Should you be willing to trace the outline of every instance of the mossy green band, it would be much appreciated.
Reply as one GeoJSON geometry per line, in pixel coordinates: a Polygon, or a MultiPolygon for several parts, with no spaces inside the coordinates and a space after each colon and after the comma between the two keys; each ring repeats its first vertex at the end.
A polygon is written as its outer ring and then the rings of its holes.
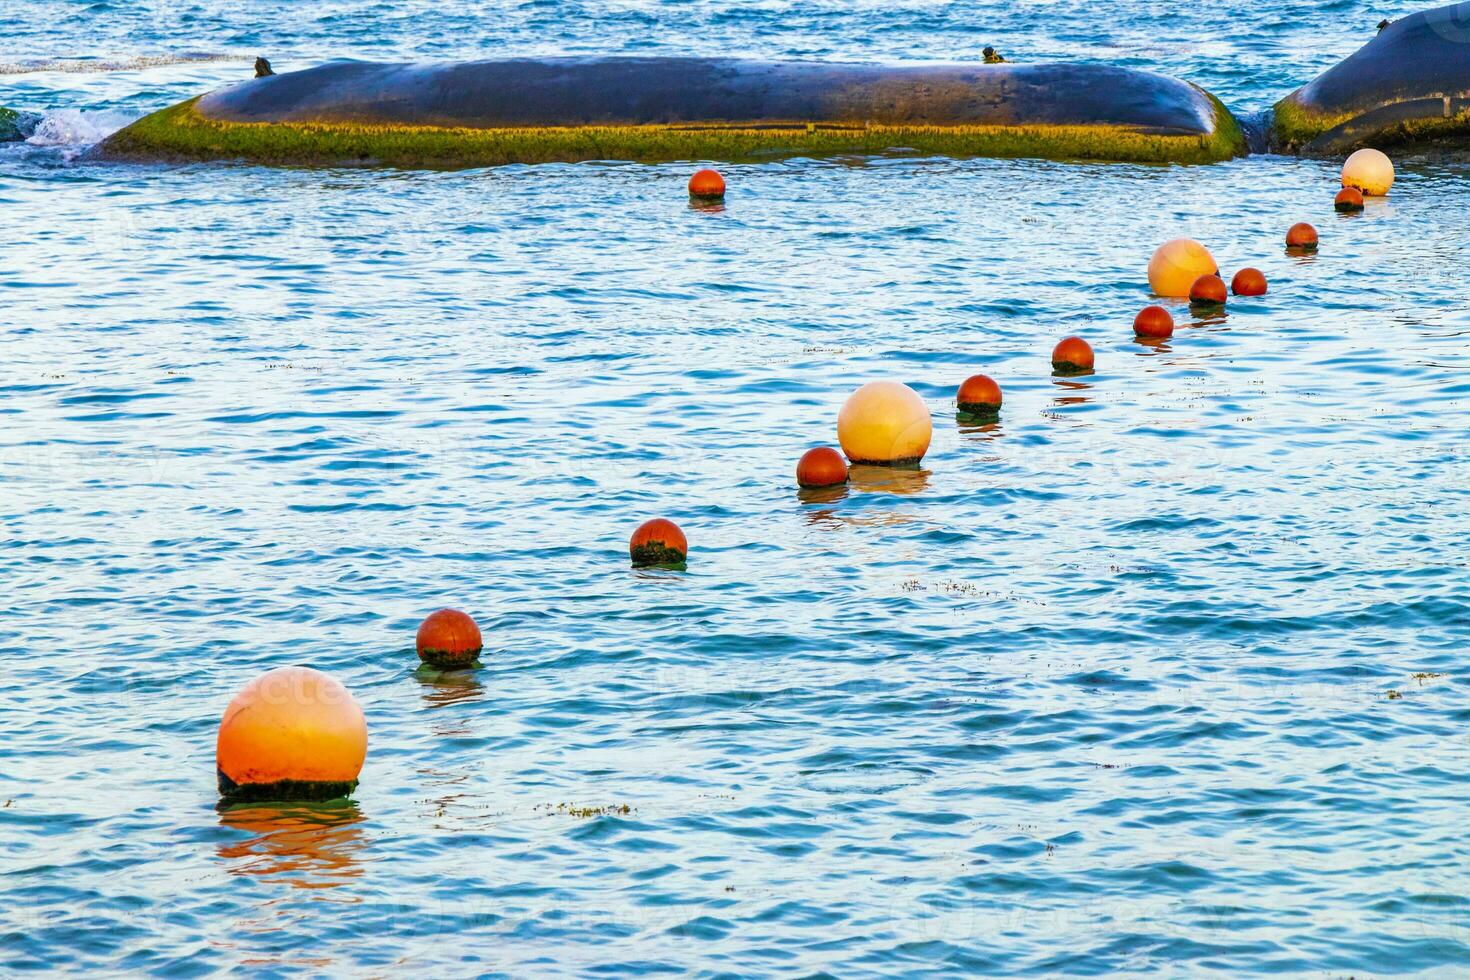
{"type": "Polygon", "coordinates": [[[237,784],[222,771],[217,769],[218,789],[221,796],[229,803],[252,802],[281,802],[324,801],[350,796],[358,784],[358,780],[327,782],[316,782],[284,780],[266,784],[237,784]]]}

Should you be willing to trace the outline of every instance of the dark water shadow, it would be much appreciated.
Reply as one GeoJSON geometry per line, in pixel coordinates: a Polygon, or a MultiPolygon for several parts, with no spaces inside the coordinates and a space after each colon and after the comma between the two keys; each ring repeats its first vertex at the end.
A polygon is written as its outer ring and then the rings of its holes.
{"type": "Polygon", "coordinates": [[[359,857],[367,843],[360,826],[366,819],[358,805],[349,799],[324,803],[279,805],[252,804],[227,807],[219,812],[220,825],[250,835],[246,838],[217,846],[217,855],[226,865],[227,874],[269,878],[294,888],[315,889],[339,887],[363,875],[359,857]]]}
{"type": "Polygon", "coordinates": [[[815,504],[824,505],[836,503],[848,497],[850,493],[848,484],[840,484],[832,486],[815,488],[798,488],[797,495],[798,500],[804,504],[815,504]]]}
{"type": "Polygon", "coordinates": [[[984,443],[998,441],[1005,437],[1004,427],[998,417],[992,415],[988,417],[972,415],[968,413],[956,412],[956,429],[968,443],[984,443]]]}
{"type": "Polygon", "coordinates": [[[1174,350],[1170,343],[1171,338],[1162,338],[1135,336],[1134,341],[1135,347],[1132,351],[1135,357],[1148,358],[1170,353],[1174,350]]]}
{"type": "Polygon", "coordinates": [[[441,670],[422,664],[414,673],[414,678],[419,682],[423,699],[429,708],[438,708],[477,700],[484,696],[484,686],[477,676],[481,665],[477,660],[472,666],[463,669],[441,670]]]}
{"type": "Polygon", "coordinates": [[[1094,399],[1085,393],[1092,390],[1094,385],[1080,380],[1076,380],[1075,376],[1070,378],[1054,378],[1053,385],[1062,392],[1067,394],[1059,394],[1053,398],[1053,405],[1063,406],[1087,404],[1094,399]]]}
{"type": "Polygon", "coordinates": [[[898,495],[912,495],[924,492],[929,486],[930,471],[918,468],[887,467],[857,464],[849,468],[849,485],[856,491],[874,493],[888,493],[898,495]]]}

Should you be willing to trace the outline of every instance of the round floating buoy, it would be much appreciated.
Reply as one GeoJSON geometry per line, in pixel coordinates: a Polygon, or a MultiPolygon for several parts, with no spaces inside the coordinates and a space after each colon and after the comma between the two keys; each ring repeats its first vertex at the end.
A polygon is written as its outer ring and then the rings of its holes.
{"type": "Polygon", "coordinates": [[[796,472],[798,484],[805,488],[818,488],[838,485],[846,483],[848,479],[847,463],[839,452],[833,448],[824,446],[808,450],[799,460],[796,472]]]}
{"type": "Polygon", "coordinates": [[[1364,147],[1347,157],[1342,170],[1341,181],[1344,187],[1354,188],[1368,196],[1387,196],[1395,178],[1394,167],[1389,157],[1379,150],[1364,147]]]}
{"type": "Polygon", "coordinates": [[[724,198],[726,190],[726,185],[722,176],[716,171],[712,169],[702,169],[694,174],[689,181],[688,190],[690,197],[702,201],[716,201],[724,198]]]}
{"type": "Polygon", "coordinates": [[[1139,337],[1161,339],[1171,337],[1175,326],[1172,316],[1162,306],[1150,305],[1142,309],[1136,316],[1134,322],[1135,335],[1139,337]]]}
{"type": "Polygon", "coordinates": [[[1061,373],[1077,373],[1091,371],[1094,366],[1094,352],[1086,341],[1076,336],[1069,336],[1058,343],[1052,354],[1052,364],[1055,371],[1061,373]]]}
{"type": "Polygon", "coordinates": [[[645,522],[636,529],[630,540],[630,557],[633,565],[638,567],[659,566],[681,566],[686,563],[688,549],[687,540],[681,529],[671,521],[659,517],[645,522]]]}
{"type": "Polygon", "coordinates": [[[417,632],[416,648],[421,661],[438,669],[451,669],[470,665],[477,659],[482,649],[482,638],[478,626],[470,616],[458,610],[445,608],[433,613],[422,622],[417,632]]]}
{"type": "Polygon", "coordinates": [[[1334,207],[1337,212],[1351,213],[1364,210],[1365,202],[1363,194],[1356,187],[1345,187],[1335,196],[1334,207]]]}
{"type": "Polygon", "coordinates": [[[962,413],[979,416],[988,416],[998,414],[1002,404],[1002,392],[1000,386],[989,375],[977,374],[966,379],[959,388],[956,400],[957,410],[962,413]]]}
{"type": "Polygon", "coordinates": [[[1195,307],[1214,307],[1223,306],[1226,302],[1227,297],[1225,283],[1216,273],[1200,276],[1190,288],[1189,297],[1191,305],[1195,307]]]}
{"type": "Polygon", "coordinates": [[[1151,289],[1157,296],[1182,298],[1187,296],[1192,285],[1202,275],[1218,273],[1218,266],[1209,251],[1197,241],[1185,237],[1167,242],[1156,250],[1148,265],[1148,278],[1151,289]]]}
{"type": "Polygon", "coordinates": [[[343,685],[329,675],[310,668],[295,666],[274,669],[255,678],[236,695],[224,712],[217,736],[217,774],[220,795],[231,801],[326,800],[348,795],[355,789],[366,756],[367,730],[363,711],[343,685]]]}
{"type": "Polygon", "coordinates": [[[840,411],[837,426],[839,442],[850,463],[889,466],[916,466],[927,451],[932,437],[932,419],[923,399],[907,385],[892,381],[878,381],[865,384],[850,395],[840,411]]]}
{"type": "Polygon", "coordinates": [[[1232,293],[1238,296],[1257,296],[1266,294],[1268,290],[1267,280],[1259,270],[1248,266],[1238,271],[1232,279],[1231,288],[1232,293]]]}
{"type": "Polygon", "coordinates": [[[1286,238],[1286,245],[1289,250],[1308,252],[1316,251],[1318,247],[1318,234],[1315,228],[1309,223],[1302,222],[1293,225],[1288,231],[1286,238]]]}

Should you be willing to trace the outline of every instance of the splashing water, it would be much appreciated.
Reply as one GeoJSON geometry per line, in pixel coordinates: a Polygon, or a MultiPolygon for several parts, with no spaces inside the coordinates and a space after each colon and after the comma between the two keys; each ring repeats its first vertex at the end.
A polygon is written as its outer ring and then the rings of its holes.
{"type": "Polygon", "coordinates": [[[65,159],[71,159],[84,150],[96,144],[132,121],[134,115],[120,110],[91,110],[63,109],[46,113],[26,143],[30,147],[61,148],[65,159]]]}

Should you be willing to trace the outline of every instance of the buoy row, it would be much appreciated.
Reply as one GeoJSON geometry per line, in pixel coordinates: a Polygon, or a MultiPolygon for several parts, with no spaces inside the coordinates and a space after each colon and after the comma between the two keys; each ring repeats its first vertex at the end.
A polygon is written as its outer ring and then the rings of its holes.
{"type": "MultiPolygon", "coordinates": [[[[219,727],[216,746],[218,790],[226,802],[320,800],[345,796],[354,791],[366,757],[368,734],[363,710],[342,683],[312,667],[294,666],[273,669],[251,680],[229,703],[219,727]]],[[[875,381],[862,385],[847,398],[836,418],[840,451],[827,445],[808,449],[796,464],[796,480],[801,488],[825,488],[847,483],[850,464],[898,467],[919,465],[932,440],[932,418],[923,398],[909,386],[896,381],[875,381]]],[[[1193,308],[1210,310],[1226,304],[1227,290],[1212,254],[1196,240],[1181,238],[1163,244],[1151,257],[1147,271],[1149,286],[1157,297],[1188,300],[1193,308]]],[[[484,637],[472,616],[446,607],[423,619],[414,642],[420,662],[436,670],[457,670],[477,665],[484,637]]],[[[1378,150],[1358,150],[1345,163],[1334,208],[1343,213],[1363,210],[1365,196],[1385,196],[1394,181],[1393,163],[1378,150]]],[[[638,526],[629,542],[630,562],[637,568],[685,568],[690,547],[683,531],[671,520],[656,517],[638,526]]],[[[954,404],[958,415],[981,423],[997,419],[1004,401],[1000,385],[989,375],[975,374],[959,385],[954,404]]],[[[1061,376],[1093,371],[1095,352],[1083,337],[1069,336],[1057,343],[1051,354],[1052,369],[1061,376]]],[[[1144,307],[1132,321],[1136,337],[1151,340],[1171,337],[1176,324],[1168,310],[1157,304],[1144,307]]],[[[692,202],[719,202],[727,189],[721,174],[707,169],[695,173],[687,186],[692,202]]],[[[1237,296],[1264,296],[1268,287],[1263,273],[1249,266],[1235,273],[1228,291],[1237,296]]],[[[1291,254],[1317,250],[1317,229],[1304,221],[1290,227],[1285,242],[1291,254]]]]}

